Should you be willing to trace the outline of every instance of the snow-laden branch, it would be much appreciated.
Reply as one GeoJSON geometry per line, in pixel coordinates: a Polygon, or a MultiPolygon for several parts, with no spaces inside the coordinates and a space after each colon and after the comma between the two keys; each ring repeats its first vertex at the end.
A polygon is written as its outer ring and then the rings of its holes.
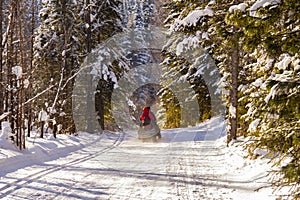
{"type": "Polygon", "coordinates": [[[43,91],[37,94],[33,97],[29,99],[25,102],[22,104],[25,105],[31,102],[35,99],[37,98],[46,92],[50,90],[57,85],[55,84],[53,85],[52,85],[43,91]]]}
{"type": "Polygon", "coordinates": [[[61,72],[60,80],[58,85],[58,89],[53,103],[51,107],[51,110],[53,110],[53,107],[54,109],[56,103],[58,99],[59,94],[62,89],[61,86],[63,81],[64,75],[63,76],[64,71],[64,67],[61,72]]]}

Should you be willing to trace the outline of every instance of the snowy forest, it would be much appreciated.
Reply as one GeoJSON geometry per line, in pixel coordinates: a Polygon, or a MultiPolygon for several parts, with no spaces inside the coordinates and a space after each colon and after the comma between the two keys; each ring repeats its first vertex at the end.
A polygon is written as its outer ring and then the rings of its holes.
{"type": "Polygon", "coordinates": [[[39,131],[41,139],[45,131],[51,130],[54,137],[58,134],[76,134],[81,125],[86,132],[95,132],[97,126],[102,130],[117,131],[122,130],[113,113],[113,91],[119,89],[123,78],[134,71],[129,77],[139,77],[140,83],[136,83],[134,79],[128,78],[126,83],[129,87],[136,84],[141,87],[122,89],[121,94],[134,90],[125,101],[114,103],[129,110],[131,116],[123,116],[121,111],[118,118],[129,118],[135,123],[144,106],[155,106],[159,125],[163,129],[193,126],[218,115],[224,115],[227,125],[227,144],[241,137],[250,137],[252,142],[247,145],[248,156],[254,159],[257,157],[256,149],[265,149],[277,166],[282,166],[279,171],[270,172],[270,175],[279,174],[281,178],[273,182],[277,187],[292,186],[291,196],[300,199],[300,19],[300,0],[203,0],[199,1],[189,0],[36,0],[0,0],[0,115],[1,129],[9,129],[11,133],[10,137],[21,150],[26,148],[26,138],[31,137],[32,131],[39,131]],[[166,79],[150,84],[145,65],[154,65],[151,70],[152,80],[161,75],[166,79]],[[88,78],[82,87],[75,84],[80,74],[97,78],[88,78]],[[158,44],[149,44],[163,34],[164,41],[158,44]],[[179,95],[173,90],[184,91],[184,95],[179,95]],[[195,118],[188,115],[194,112],[198,113],[195,118]],[[183,106],[187,106],[188,113],[184,114],[183,106]],[[90,122],[97,120],[97,125],[90,122]],[[86,99],[78,102],[81,97],[86,99]]]}

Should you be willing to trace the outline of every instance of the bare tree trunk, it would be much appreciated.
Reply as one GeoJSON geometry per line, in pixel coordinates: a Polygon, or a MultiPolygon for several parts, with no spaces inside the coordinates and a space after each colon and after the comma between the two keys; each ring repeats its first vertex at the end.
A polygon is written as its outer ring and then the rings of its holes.
{"type": "MultiPolygon", "coordinates": [[[[7,103],[6,107],[8,112],[9,112],[9,121],[11,125],[12,134],[15,134],[15,111],[14,94],[12,89],[10,89],[15,87],[15,85],[13,79],[12,72],[12,68],[14,65],[15,58],[14,57],[14,48],[13,43],[14,37],[13,37],[15,25],[14,21],[15,15],[15,4],[14,0],[12,0],[11,3],[11,11],[9,20],[9,24],[7,30],[7,36],[9,39],[9,41],[7,45],[7,72],[7,83],[8,87],[7,92],[6,98],[7,97],[6,103],[7,103]]],[[[19,142],[17,138],[16,142],[17,146],[19,142]]]]}
{"type": "Polygon", "coordinates": [[[227,138],[227,143],[228,143],[232,140],[237,138],[238,118],[237,114],[238,112],[237,108],[238,106],[238,78],[239,58],[239,43],[237,35],[237,28],[233,26],[233,35],[234,33],[233,40],[233,45],[231,55],[231,78],[230,95],[229,116],[230,128],[230,132],[227,138]]]}
{"type": "Polygon", "coordinates": [[[17,80],[20,82],[20,89],[19,94],[20,96],[18,104],[19,110],[18,116],[19,120],[19,128],[18,126],[19,131],[21,144],[20,145],[20,149],[25,149],[25,134],[24,119],[25,121],[24,114],[24,104],[23,106],[24,100],[24,78],[23,74],[26,73],[25,70],[24,54],[23,43],[24,45],[23,36],[23,26],[22,21],[23,17],[23,13],[21,9],[20,4],[24,2],[22,1],[18,1],[17,4],[17,11],[19,14],[18,20],[19,36],[19,43],[20,57],[20,61],[22,69],[22,71],[21,80],[17,80]]]}
{"type": "MultiPolygon", "coordinates": [[[[3,70],[3,47],[2,43],[3,39],[3,26],[2,28],[3,20],[3,2],[4,1],[0,0],[0,100],[1,98],[0,105],[0,115],[4,113],[4,91],[3,87],[4,89],[3,70]]],[[[1,120],[0,123],[0,129],[2,128],[1,125],[1,120]]]]}
{"type": "MultiPolygon", "coordinates": [[[[3,37],[1,32],[1,39],[6,41],[1,41],[1,74],[3,73],[2,63],[5,63],[6,67],[6,77],[5,90],[5,97],[4,105],[5,111],[9,113],[8,119],[10,123],[12,132],[15,136],[14,138],[17,146],[21,149],[25,148],[24,121],[25,120],[24,115],[24,78],[23,74],[25,71],[25,57],[24,53],[25,48],[24,44],[24,20],[23,9],[25,9],[24,1],[12,0],[10,3],[10,11],[8,19],[8,22],[5,34],[7,36],[3,37]],[[2,53],[4,51],[6,51],[5,58],[2,53]]],[[[3,5],[1,0],[1,6],[3,10],[3,5]]],[[[0,92],[3,98],[3,91],[0,92]]],[[[4,78],[2,74],[2,83],[4,78]]],[[[3,16],[1,20],[3,21],[3,16]]],[[[1,110],[3,107],[1,105],[1,110]]]]}
{"type": "MultiPolygon", "coordinates": [[[[95,128],[93,123],[92,122],[96,120],[91,119],[92,115],[92,110],[93,112],[92,106],[96,106],[94,105],[92,105],[92,96],[94,96],[90,93],[95,91],[90,91],[92,87],[92,79],[91,75],[88,75],[88,82],[87,89],[88,93],[87,98],[87,114],[86,112],[87,120],[87,131],[89,132],[93,132],[95,128]]],[[[87,50],[88,53],[91,52],[91,35],[92,37],[91,30],[91,20],[90,16],[91,16],[90,0],[86,0],[86,7],[87,5],[86,11],[87,9],[85,17],[86,23],[90,26],[88,26],[86,34],[87,50]]]]}
{"type": "MultiPolygon", "coordinates": [[[[28,101],[31,97],[32,89],[32,78],[33,60],[34,53],[33,49],[34,37],[35,19],[35,0],[32,0],[31,9],[32,14],[31,15],[31,26],[30,45],[30,67],[27,73],[28,75],[29,86],[28,87],[27,99],[28,101]]],[[[27,115],[28,119],[27,130],[27,137],[30,137],[31,133],[32,115],[32,105],[31,101],[30,101],[27,106],[27,115]]]]}

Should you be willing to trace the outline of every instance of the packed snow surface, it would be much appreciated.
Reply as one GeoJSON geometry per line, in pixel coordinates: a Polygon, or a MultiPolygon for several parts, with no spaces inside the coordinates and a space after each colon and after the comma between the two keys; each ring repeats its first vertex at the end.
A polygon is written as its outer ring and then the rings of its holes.
{"type": "Polygon", "coordinates": [[[215,118],[196,127],[166,130],[161,131],[163,138],[156,143],[150,142],[142,142],[137,139],[135,133],[119,133],[105,132],[101,135],[95,134],[81,133],[77,136],[59,135],[57,139],[48,134],[44,139],[33,136],[27,140],[27,150],[19,151],[10,141],[6,140],[5,133],[0,136],[0,199],[41,199],[45,200],[62,199],[139,199],[143,200],[178,199],[236,199],[240,200],[277,199],[270,188],[258,189],[268,185],[267,171],[271,168],[266,159],[251,160],[244,158],[246,154],[241,145],[242,141],[237,141],[226,148],[224,133],[225,128],[222,118],[215,118]]]}

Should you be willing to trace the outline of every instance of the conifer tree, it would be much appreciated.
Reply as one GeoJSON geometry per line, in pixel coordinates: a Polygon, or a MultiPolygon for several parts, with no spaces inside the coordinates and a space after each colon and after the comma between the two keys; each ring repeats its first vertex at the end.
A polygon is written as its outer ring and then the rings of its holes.
{"type": "MultiPolygon", "coordinates": [[[[38,31],[35,43],[35,65],[36,71],[44,72],[38,75],[36,84],[40,85],[39,89],[34,93],[40,97],[36,101],[37,106],[53,114],[56,118],[57,123],[62,123],[64,132],[75,132],[72,116],[72,103],[71,98],[73,87],[74,78],[85,57],[99,44],[120,30],[120,17],[118,9],[120,1],[116,0],[102,2],[90,0],[68,1],[62,1],[58,2],[49,0],[44,2],[43,8],[40,13],[42,23],[38,31]],[[50,83],[44,84],[46,79],[50,79],[50,83]]],[[[104,114],[103,112],[101,118],[103,119],[104,114]]],[[[105,86],[100,88],[104,90],[105,86]]]]}
{"type": "Polygon", "coordinates": [[[250,149],[261,148],[267,148],[271,154],[276,153],[280,153],[281,158],[288,156],[292,158],[290,162],[282,168],[284,178],[279,181],[279,185],[292,184],[296,184],[293,196],[299,197],[299,125],[299,101],[295,100],[299,98],[299,46],[300,42],[299,37],[299,26],[300,16],[298,11],[300,6],[298,1],[289,0],[287,1],[275,1],[269,4],[263,4],[248,2],[248,11],[242,15],[237,12],[230,18],[236,25],[242,28],[245,35],[243,47],[252,57],[252,63],[245,66],[247,71],[250,76],[247,77],[248,84],[244,84],[241,88],[243,93],[242,99],[248,101],[248,111],[242,119],[249,125],[248,132],[253,136],[258,138],[258,142],[254,142],[250,149]]]}
{"type": "Polygon", "coordinates": [[[81,59],[79,56],[82,51],[80,41],[77,37],[78,35],[78,28],[76,25],[76,19],[78,19],[75,9],[76,4],[72,1],[62,0],[64,1],[44,1],[39,15],[41,20],[41,24],[37,31],[35,39],[34,59],[34,83],[33,88],[37,88],[34,92],[35,95],[39,95],[35,102],[35,110],[38,112],[43,109],[47,111],[51,118],[58,124],[62,124],[63,128],[63,131],[73,133],[74,131],[74,125],[72,121],[72,104],[71,100],[72,90],[72,79],[70,79],[78,69],[81,59]]]}
{"type": "MultiPolygon", "coordinates": [[[[197,99],[199,103],[200,113],[202,117],[200,121],[207,119],[211,116],[211,107],[210,102],[215,101],[209,98],[215,96],[219,96],[220,94],[209,94],[208,87],[215,91],[217,86],[218,78],[218,72],[212,70],[210,61],[207,60],[206,54],[209,54],[213,56],[220,41],[224,42],[215,30],[219,26],[213,26],[213,19],[217,18],[216,16],[217,12],[212,9],[213,6],[207,1],[198,2],[190,1],[175,1],[165,5],[170,10],[169,17],[164,21],[172,34],[180,33],[184,34],[178,34],[179,39],[175,37],[168,43],[170,44],[166,56],[166,63],[178,71],[184,79],[188,80],[196,93],[197,99]],[[195,54],[193,59],[185,60],[184,55],[195,54]],[[196,55],[195,52],[199,52],[196,55]],[[203,78],[206,78],[205,82],[203,78]]],[[[222,59],[220,55],[215,58],[222,59]]]]}
{"type": "MultiPolygon", "coordinates": [[[[111,63],[105,63],[104,58],[108,58],[106,60],[112,59],[114,58],[109,56],[113,54],[113,49],[108,49],[105,45],[107,41],[122,30],[121,15],[120,11],[121,1],[117,0],[106,1],[104,2],[93,0],[78,0],[77,12],[79,13],[78,26],[83,34],[82,38],[83,38],[82,44],[84,55],[88,57],[82,65],[87,65],[89,59],[94,60],[94,57],[97,57],[94,64],[97,64],[89,69],[97,74],[93,74],[95,79],[99,80],[95,89],[97,91],[92,91],[88,92],[92,86],[91,78],[86,84],[86,90],[82,93],[88,93],[86,98],[85,104],[89,104],[89,106],[81,105],[73,105],[77,107],[87,108],[84,113],[91,113],[93,109],[92,106],[96,107],[96,111],[98,114],[98,120],[102,129],[105,129],[105,124],[110,123],[112,120],[111,115],[110,102],[113,86],[116,81],[109,76],[119,73],[118,71],[122,71],[111,63]],[[93,98],[94,92],[96,92],[94,101],[93,98]],[[103,68],[104,70],[99,70],[103,68]]],[[[87,119],[87,128],[89,132],[95,131],[96,124],[91,124],[92,119],[87,119]]],[[[96,118],[88,114],[87,114],[87,118],[96,118]]],[[[92,73],[84,71],[86,73],[92,73]]],[[[117,58],[116,62],[118,62],[117,58]]]]}

